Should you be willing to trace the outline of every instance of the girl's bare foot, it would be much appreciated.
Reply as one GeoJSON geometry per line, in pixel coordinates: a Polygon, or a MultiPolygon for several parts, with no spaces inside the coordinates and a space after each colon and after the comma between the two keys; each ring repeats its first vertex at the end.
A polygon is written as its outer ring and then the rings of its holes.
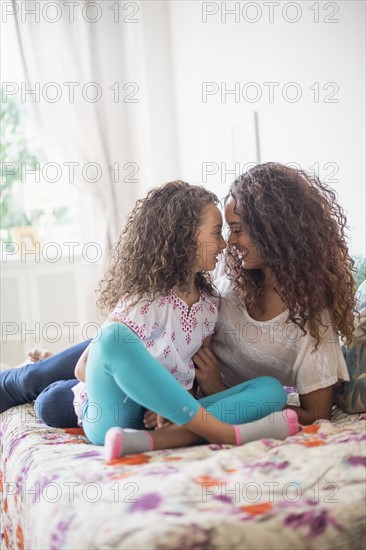
{"type": "Polygon", "coordinates": [[[49,357],[53,355],[54,354],[50,351],[46,349],[33,348],[28,351],[27,355],[27,359],[34,363],[48,358],[49,357]]]}

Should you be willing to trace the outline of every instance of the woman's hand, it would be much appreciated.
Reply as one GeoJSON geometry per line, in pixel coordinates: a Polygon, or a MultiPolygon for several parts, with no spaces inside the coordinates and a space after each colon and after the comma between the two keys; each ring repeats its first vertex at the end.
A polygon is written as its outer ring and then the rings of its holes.
{"type": "Polygon", "coordinates": [[[149,428],[160,429],[172,425],[172,423],[168,420],[167,420],[153,411],[148,410],[145,413],[143,420],[145,428],[149,428]]]}
{"type": "Polygon", "coordinates": [[[219,362],[209,346],[204,343],[197,353],[193,356],[193,360],[196,370],[196,379],[204,395],[210,395],[227,389],[227,386],[222,382],[220,373],[219,362]]]}

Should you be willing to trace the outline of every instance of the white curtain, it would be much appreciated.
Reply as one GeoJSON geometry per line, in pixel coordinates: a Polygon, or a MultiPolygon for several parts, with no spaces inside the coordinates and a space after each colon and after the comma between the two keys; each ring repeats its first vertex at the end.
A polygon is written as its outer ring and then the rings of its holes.
{"type": "Polygon", "coordinates": [[[42,9],[45,4],[41,2],[17,2],[13,0],[19,44],[27,82],[22,87],[37,90],[37,96],[28,93],[24,98],[33,106],[42,143],[49,159],[62,165],[62,173],[68,176],[75,170],[75,185],[94,198],[95,211],[86,213],[92,218],[94,234],[91,238],[108,247],[114,242],[120,227],[137,196],[138,160],[134,154],[135,132],[134,121],[139,103],[126,103],[126,96],[139,100],[138,49],[135,45],[138,41],[141,31],[138,25],[114,21],[114,12],[109,8],[117,3],[108,1],[91,3],[87,12],[83,11],[85,4],[84,0],[75,8],[72,18],[63,1],[59,3],[60,10],[50,7],[48,12],[40,12],[40,18],[30,15],[30,10],[42,9]],[[91,4],[96,4],[102,15],[94,24],[90,21],[101,15],[91,4]],[[69,163],[80,163],[73,167],[69,163]]]}

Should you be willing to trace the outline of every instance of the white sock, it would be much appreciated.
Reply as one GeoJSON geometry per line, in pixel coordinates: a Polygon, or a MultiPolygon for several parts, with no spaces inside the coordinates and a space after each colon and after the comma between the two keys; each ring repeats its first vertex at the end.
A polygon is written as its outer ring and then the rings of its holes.
{"type": "Polygon", "coordinates": [[[151,435],[148,431],[140,430],[124,429],[117,427],[113,427],[108,430],[105,437],[104,450],[105,460],[108,462],[118,457],[130,454],[140,453],[153,450],[153,439],[151,435]]]}
{"type": "Polygon", "coordinates": [[[285,409],[285,410],[273,413],[259,420],[239,425],[234,425],[236,437],[236,444],[240,445],[263,438],[284,439],[290,435],[294,435],[299,431],[299,427],[297,413],[291,409],[285,409]]]}

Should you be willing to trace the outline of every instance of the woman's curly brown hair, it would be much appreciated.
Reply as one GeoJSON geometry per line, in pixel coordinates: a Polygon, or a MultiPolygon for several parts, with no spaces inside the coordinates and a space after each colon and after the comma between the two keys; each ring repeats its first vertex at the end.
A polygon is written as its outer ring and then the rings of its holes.
{"type": "MultiPolygon", "coordinates": [[[[278,284],[276,290],[289,309],[288,321],[297,324],[305,334],[305,323],[315,341],[315,350],[323,340],[320,330],[322,308],[329,308],[334,329],[347,345],[351,344],[354,327],[355,287],[353,276],[354,262],[348,252],[345,233],[346,218],[343,210],[337,202],[335,192],[313,175],[276,163],[267,163],[254,167],[234,181],[229,193],[235,200],[237,213],[249,228],[249,233],[264,262],[271,270],[278,284]]],[[[227,250],[227,272],[242,296],[247,308],[261,304],[264,276],[261,270],[246,270],[234,246],[227,250]]]]}
{"type": "MultiPolygon", "coordinates": [[[[182,181],[174,181],[149,191],[146,198],[138,200],[134,208],[127,218],[127,222],[121,232],[113,252],[108,270],[99,284],[99,297],[97,304],[101,311],[111,311],[121,299],[128,300],[131,307],[143,298],[152,301],[158,292],[165,295],[175,286],[184,291],[188,290],[188,286],[198,255],[197,231],[203,220],[203,210],[210,204],[218,204],[218,199],[215,194],[200,186],[191,185],[182,181]]],[[[214,291],[209,273],[201,272],[196,274],[196,285],[210,295],[214,291]]]]}

